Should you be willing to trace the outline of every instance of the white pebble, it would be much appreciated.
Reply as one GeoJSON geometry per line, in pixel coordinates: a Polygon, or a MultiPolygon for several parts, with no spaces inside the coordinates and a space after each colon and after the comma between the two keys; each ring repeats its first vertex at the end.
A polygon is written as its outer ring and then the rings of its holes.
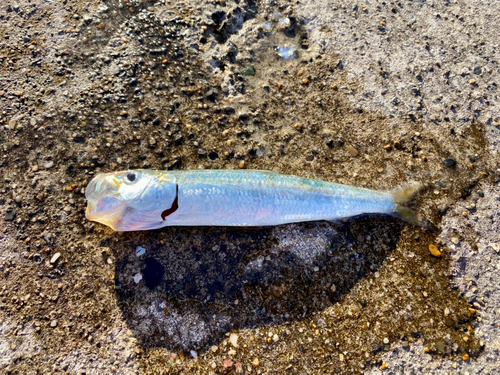
{"type": "Polygon", "coordinates": [[[237,344],[238,339],[238,335],[234,333],[231,333],[229,339],[230,343],[231,341],[232,346],[237,348],[238,346],[238,342],[237,344]]]}
{"type": "Polygon", "coordinates": [[[61,254],[62,253],[58,252],[57,253],[53,255],[50,261],[51,264],[53,264],[60,258],[61,254]]]}
{"type": "Polygon", "coordinates": [[[135,283],[137,284],[141,281],[143,277],[142,278],[142,274],[138,273],[136,274],[135,274],[133,278],[135,283]]]}

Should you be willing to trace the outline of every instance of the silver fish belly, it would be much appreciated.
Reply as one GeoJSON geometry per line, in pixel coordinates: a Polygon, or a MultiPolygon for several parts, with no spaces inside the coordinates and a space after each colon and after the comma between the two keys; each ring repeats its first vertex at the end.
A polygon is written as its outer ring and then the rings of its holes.
{"type": "Polygon", "coordinates": [[[149,170],[132,170],[98,175],[89,183],[86,189],[88,204],[86,215],[89,220],[98,221],[118,231],[129,231],[154,229],[166,226],[266,226],[297,222],[325,220],[333,221],[366,213],[398,214],[401,201],[409,200],[415,189],[397,190],[393,192],[384,192],[338,184],[324,181],[262,171],[238,170],[155,171],[149,170]]]}

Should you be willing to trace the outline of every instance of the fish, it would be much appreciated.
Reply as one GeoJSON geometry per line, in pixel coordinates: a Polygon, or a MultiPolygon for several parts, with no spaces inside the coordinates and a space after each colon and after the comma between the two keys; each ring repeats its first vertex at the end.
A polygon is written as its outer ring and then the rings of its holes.
{"type": "Polygon", "coordinates": [[[343,219],[364,214],[376,213],[393,215],[414,224],[421,224],[421,218],[406,205],[420,189],[420,184],[387,191],[380,191],[290,175],[280,174],[268,171],[246,170],[200,170],[170,171],[138,169],[98,174],[86,185],[85,194],[87,200],[86,219],[106,225],[116,231],[128,231],[151,230],[169,226],[221,226],[258,227],[310,221],[323,221],[338,222],[343,219]]]}

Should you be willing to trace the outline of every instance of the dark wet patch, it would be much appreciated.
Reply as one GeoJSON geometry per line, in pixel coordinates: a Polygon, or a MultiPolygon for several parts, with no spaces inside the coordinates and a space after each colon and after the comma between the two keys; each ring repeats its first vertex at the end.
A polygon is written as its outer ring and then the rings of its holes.
{"type": "Polygon", "coordinates": [[[149,289],[153,289],[158,286],[161,282],[165,273],[165,269],[163,265],[153,258],[146,258],[144,264],[145,262],[145,267],[142,272],[145,284],[149,289]]]}

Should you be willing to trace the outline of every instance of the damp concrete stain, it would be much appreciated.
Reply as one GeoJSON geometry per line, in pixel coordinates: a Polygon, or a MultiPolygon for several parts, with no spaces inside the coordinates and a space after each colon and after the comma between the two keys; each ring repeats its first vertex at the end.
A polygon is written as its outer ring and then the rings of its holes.
{"type": "MultiPolygon", "coordinates": [[[[449,250],[438,238],[439,232],[429,232],[386,216],[367,216],[348,220],[340,224],[308,223],[269,228],[171,228],[139,233],[113,233],[106,227],[85,221],[83,189],[95,173],[130,168],[185,169],[246,168],[268,170],[383,190],[418,182],[427,186],[411,206],[438,227],[448,209],[496,178],[496,157],[489,152],[486,125],[478,122],[457,126],[445,121],[435,128],[419,117],[409,116],[395,123],[390,117],[354,106],[349,98],[362,84],[347,77],[340,58],[310,50],[303,24],[291,15],[290,27],[280,29],[278,16],[261,18],[255,11],[264,5],[250,2],[229,13],[222,2],[209,6],[225,9],[219,23],[194,24],[184,20],[200,15],[194,7],[184,10],[146,2],[123,4],[90,2],[89,6],[98,16],[81,20],[79,31],[65,44],[46,51],[54,61],[47,70],[37,63],[25,78],[29,84],[40,73],[47,81],[37,81],[31,117],[38,117],[34,125],[27,125],[21,117],[1,142],[5,152],[0,213],[17,212],[1,233],[2,248],[11,250],[2,260],[3,279],[0,324],[17,324],[4,351],[18,352],[16,359],[3,367],[11,372],[33,369],[48,372],[58,369],[90,371],[94,368],[73,368],[81,350],[93,352],[96,371],[111,370],[126,373],[269,373],[360,373],[382,366],[382,355],[402,345],[403,350],[423,350],[436,360],[478,358],[484,349],[474,333],[478,310],[464,299],[451,276],[449,250]],[[241,31],[241,21],[274,24],[276,36],[266,36],[267,28],[257,29],[255,54],[235,50],[229,43],[241,31]],[[283,61],[273,48],[287,42],[296,46],[296,58],[283,61]],[[197,29],[197,43],[183,43],[183,31],[197,29]],[[224,41],[225,49],[207,57],[215,40],[224,41]],[[429,245],[437,245],[443,256],[437,259],[428,252],[429,245]],[[253,77],[239,73],[251,64],[256,68],[253,77]],[[138,245],[147,249],[144,258],[134,255],[138,245]],[[442,165],[447,158],[456,160],[452,167],[442,165]],[[62,254],[56,263],[49,262],[58,251],[62,254]],[[136,285],[134,277],[138,272],[144,277],[136,285]],[[237,334],[237,346],[230,334],[237,334]]],[[[477,234],[472,229],[462,234],[462,241],[477,244],[477,234]]],[[[45,56],[41,45],[30,57],[45,56]]]]}

